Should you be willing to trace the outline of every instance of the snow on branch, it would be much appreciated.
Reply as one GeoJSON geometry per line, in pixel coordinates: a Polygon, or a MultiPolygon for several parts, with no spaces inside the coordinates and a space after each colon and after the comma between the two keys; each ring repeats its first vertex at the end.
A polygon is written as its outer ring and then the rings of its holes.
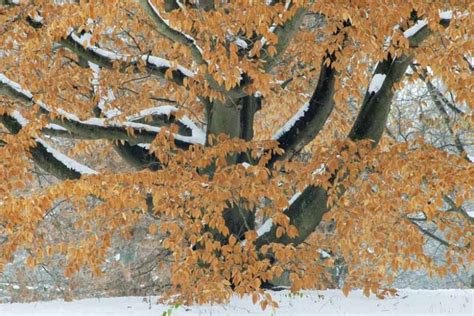
{"type": "MultiPolygon", "coordinates": [[[[52,147],[42,139],[38,137],[34,138],[36,143],[41,145],[46,151],[49,155],[53,157],[56,161],[69,169],[78,173],[82,175],[82,174],[86,175],[93,174],[98,174],[98,172],[88,167],[65,155],[58,151],[52,147]]],[[[10,115],[22,128],[29,124],[29,120],[24,117],[20,112],[15,110],[10,115]]]]}
{"type": "Polygon", "coordinates": [[[294,116],[287,121],[284,126],[283,126],[273,135],[272,139],[277,140],[283,135],[287,132],[291,130],[291,128],[295,125],[297,121],[304,117],[305,112],[309,109],[309,101],[302,106],[294,116]]]}
{"type": "Polygon", "coordinates": [[[22,87],[17,83],[12,81],[8,78],[2,73],[0,73],[0,93],[1,93],[15,97],[20,97],[20,98],[30,102],[32,100],[33,96],[29,91],[22,89],[22,87]]]}
{"type": "MultiPolygon", "coordinates": [[[[127,121],[123,122],[113,121],[109,119],[97,118],[92,118],[85,120],[81,120],[74,114],[68,112],[60,108],[54,111],[48,106],[41,102],[36,102],[33,98],[31,92],[25,90],[18,84],[1,74],[2,82],[4,84],[8,83],[8,86],[29,101],[38,104],[44,113],[51,114],[55,113],[63,118],[53,120],[56,126],[60,126],[67,129],[73,133],[76,133],[90,139],[121,139],[133,142],[151,142],[154,138],[161,130],[161,128],[146,124],[127,121]],[[131,127],[134,131],[133,135],[128,134],[131,127]]],[[[205,144],[205,133],[199,128],[189,119],[185,117],[182,123],[187,126],[192,130],[192,136],[185,136],[173,134],[175,140],[176,140],[186,147],[192,144],[205,144]]],[[[167,106],[162,109],[156,108],[145,110],[145,113],[170,113],[174,110],[167,106]]],[[[126,118],[128,119],[134,118],[133,116],[126,118]]]]}
{"type": "Polygon", "coordinates": [[[65,155],[53,148],[42,139],[40,138],[35,138],[35,142],[39,143],[45,147],[47,152],[51,154],[56,160],[60,162],[68,168],[81,174],[86,175],[94,174],[98,174],[98,172],[76,161],[65,155]]]}
{"type": "MultiPolygon", "coordinates": [[[[138,58],[145,61],[148,69],[151,70],[156,70],[160,71],[160,75],[164,75],[165,71],[172,68],[172,63],[168,60],[147,54],[141,56],[137,58],[129,55],[121,54],[97,47],[90,44],[91,33],[86,33],[80,36],[80,37],[71,32],[68,37],[64,40],[62,42],[66,47],[70,49],[75,53],[83,57],[100,66],[107,68],[111,68],[113,62],[118,61],[124,63],[124,69],[128,66],[136,66],[137,64],[138,58]],[[130,63],[126,62],[130,59],[130,63]]],[[[183,66],[177,65],[176,69],[180,73],[181,77],[194,77],[195,73],[183,66]]]]}
{"type": "Polygon", "coordinates": [[[417,21],[412,27],[411,27],[403,33],[406,38],[410,38],[411,37],[415,34],[419,32],[422,28],[426,26],[428,23],[426,19],[422,20],[417,21]]]}
{"type": "Polygon", "coordinates": [[[376,93],[379,91],[383,84],[386,77],[386,74],[375,74],[372,79],[369,85],[368,92],[369,93],[376,93]]]}
{"type": "Polygon", "coordinates": [[[153,4],[150,0],[139,0],[140,4],[147,14],[153,21],[159,32],[164,36],[171,40],[185,45],[189,47],[191,51],[193,57],[198,64],[205,64],[206,62],[203,57],[202,53],[202,49],[197,45],[196,41],[193,37],[170,26],[169,21],[163,18],[157,8],[153,4]]]}

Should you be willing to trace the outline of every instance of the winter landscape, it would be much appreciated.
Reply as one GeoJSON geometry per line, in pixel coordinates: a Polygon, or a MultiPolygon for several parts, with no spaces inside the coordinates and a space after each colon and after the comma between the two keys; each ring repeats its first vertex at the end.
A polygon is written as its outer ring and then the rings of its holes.
{"type": "Polygon", "coordinates": [[[323,1],[303,0],[0,0],[0,315],[464,315],[474,315],[474,134],[473,121],[474,61],[472,4],[467,1],[339,0],[323,1]]]}

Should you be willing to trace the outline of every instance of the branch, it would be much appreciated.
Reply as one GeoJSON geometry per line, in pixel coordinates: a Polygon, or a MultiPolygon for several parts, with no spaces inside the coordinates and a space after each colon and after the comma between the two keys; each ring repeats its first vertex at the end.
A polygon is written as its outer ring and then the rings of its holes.
{"type": "Polygon", "coordinates": [[[271,70],[279,61],[282,56],[286,50],[290,42],[295,36],[300,26],[307,11],[307,8],[298,8],[294,16],[284,24],[276,27],[274,32],[278,38],[278,42],[274,45],[276,49],[275,55],[271,56],[269,55],[267,50],[264,50],[260,59],[265,62],[263,69],[267,72],[271,70]]]}
{"type": "Polygon", "coordinates": [[[428,89],[430,95],[437,109],[440,113],[449,132],[453,138],[455,146],[461,156],[462,157],[469,162],[472,162],[469,157],[460,137],[459,133],[455,132],[451,126],[451,122],[450,117],[443,104],[450,105],[449,108],[459,110],[450,102],[444,96],[432,83],[426,76],[426,70],[421,70],[417,68],[412,64],[411,67],[415,72],[417,72],[420,78],[426,85],[428,89]]]}
{"type": "MultiPolygon", "coordinates": [[[[384,130],[392,101],[394,84],[400,81],[413,58],[412,56],[402,56],[395,58],[389,57],[377,65],[371,84],[368,88],[358,116],[348,137],[351,141],[364,140],[372,140],[374,148],[378,143],[384,130]]],[[[327,206],[328,192],[320,186],[308,186],[302,193],[283,213],[290,218],[290,224],[295,226],[299,233],[297,237],[291,239],[286,235],[277,238],[275,225],[266,233],[260,236],[255,243],[257,247],[273,242],[288,244],[292,243],[298,244],[304,241],[320,223],[324,214],[331,209],[327,206]]],[[[407,33],[411,46],[416,46],[432,32],[425,25],[417,27],[416,31],[407,33]]],[[[340,170],[336,170],[330,179],[330,184],[334,185],[336,178],[343,179],[348,175],[342,174],[340,170]]],[[[337,197],[343,196],[345,189],[340,186],[337,197]]]]}
{"type": "MultiPolygon", "coordinates": [[[[150,0],[139,0],[141,7],[154,23],[159,33],[173,42],[179,43],[188,47],[195,62],[199,65],[208,65],[208,61],[205,60],[203,56],[202,50],[197,44],[195,39],[191,36],[175,29],[170,26],[167,20],[163,19],[158,10],[152,3],[150,0]]],[[[207,72],[204,75],[211,88],[232,98],[239,98],[245,96],[242,87],[238,87],[228,90],[223,86],[219,85],[215,79],[207,72]]]]}
{"type": "MultiPolygon", "coordinates": [[[[44,170],[59,179],[78,179],[84,174],[96,174],[97,172],[64,155],[50,146],[42,139],[37,137],[35,140],[35,146],[31,147],[28,149],[34,162],[40,166],[44,170]]],[[[19,133],[22,127],[28,124],[26,119],[22,117],[19,112],[14,112],[13,115],[4,114],[0,116],[0,122],[13,134],[19,133]]]]}
{"type": "MultiPolygon", "coordinates": [[[[109,123],[107,119],[92,118],[84,121],[82,121],[74,115],[66,112],[61,109],[54,112],[47,106],[41,102],[36,102],[30,92],[21,88],[21,86],[5,77],[3,74],[0,74],[0,93],[4,92],[8,96],[16,98],[22,101],[39,105],[42,113],[50,116],[50,122],[66,128],[68,132],[74,135],[74,138],[89,139],[123,140],[128,142],[132,145],[142,143],[151,143],[156,136],[161,131],[160,127],[153,126],[146,124],[128,121],[122,123],[114,122],[109,123]],[[59,118],[51,118],[52,114],[59,118]]],[[[182,118],[181,123],[192,127],[193,135],[191,136],[174,135],[174,141],[177,147],[183,149],[188,149],[191,145],[205,142],[205,134],[195,126],[192,126],[192,122],[188,119],[182,118]]],[[[43,131],[53,135],[66,134],[66,132],[48,128],[43,131]]],[[[133,117],[128,118],[133,120],[133,117]]]]}
{"type": "MultiPolygon", "coordinates": [[[[268,165],[271,168],[276,161],[281,160],[290,159],[299,152],[310,142],[317,136],[325,124],[334,107],[335,80],[338,73],[334,67],[336,60],[336,53],[340,53],[342,49],[338,49],[338,51],[331,53],[327,51],[323,58],[317,85],[313,94],[309,102],[304,105],[300,109],[272,138],[279,142],[279,147],[285,151],[281,154],[274,153],[270,159],[268,165]]],[[[348,27],[351,25],[349,21],[345,21],[342,27],[348,27]]],[[[337,36],[343,29],[339,29],[332,35],[337,36]]]]}
{"type": "Polygon", "coordinates": [[[290,159],[305,147],[309,142],[313,140],[322,129],[334,107],[334,103],[333,99],[334,93],[336,71],[333,67],[334,57],[332,58],[327,54],[323,60],[317,86],[309,102],[304,105],[272,138],[279,142],[279,147],[285,151],[281,154],[274,153],[267,164],[270,169],[276,161],[290,159]],[[326,65],[324,61],[327,58],[331,58],[330,64],[326,65]]]}
{"type": "Polygon", "coordinates": [[[409,220],[409,222],[416,226],[420,231],[421,232],[427,236],[437,241],[446,247],[451,248],[460,249],[467,248],[465,247],[459,247],[461,246],[454,245],[443,239],[437,236],[433,233],[432,233],[417,223],[413,221],[409,220]]]}
{"type": "Polygon", "coordinates": [[[168,21],[162,18],[157,8],[152,4],[150,0],[139,0],[141,6],[144,10],[147,15],[151,18],[155,25],[159,33],[174,42],[182,44],[186,46],[190,49],[192,55],[196,63],[200,65],[206,63],[202,55],[202,50],[196,43],[195,39],[188,35],[173,28],[169,25],[168,21]]]}
{"type": "MultiPolygon", "coordinates": [[[[130,59],[130,56],[125,56],[92,46],[88,46],[84,47],[81,41],[77,36],[70,34],[69,36],[59,42],[60,44],[79,56],[97,65],[110,70],[115,69],[123,73],[131,71],[135,73],[142,73],[142,71],[138,64],[138,60],[135,58],[130,59]],[[113,67],[116,63],[117,68],[113,67]]],[[[146,64],[145,72],[162,78],[166,78],[166,72],[172,68],[170,61],[157,57],[149,55],[143,55],[140,57],[146,64]]],[[[193,77],[194,73],[188,69],[182,66],[178,66],[177,69],[173,69],[171,80],[179,85],[183,85],[184,79],[193,77]]]]}

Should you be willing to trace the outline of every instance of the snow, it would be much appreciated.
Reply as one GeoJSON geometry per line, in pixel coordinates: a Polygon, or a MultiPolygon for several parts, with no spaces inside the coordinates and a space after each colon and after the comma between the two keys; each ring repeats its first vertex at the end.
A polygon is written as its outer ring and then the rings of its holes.
{"type": "Polygon", "coordinates": [[[270,231],[272,227],[273,223],[272,218],[268,219],[256,230],[258,236],[261,236],[270,231]]]}
{"type": "Polygon", "coordinates": [[[274,134],[273,138],[274,140],[278,140],[282,135],[290,130],[300,118],[302,118],[309,107],[309,102],[308,102],[303,105],[293,117],[281,128],[274,134]]]}
{"type": "MultiPolygon", "coordinates": [[[[194,144],[200,144],[204,145],[206,140],[206,133],[187,117],[180,118],[180,121],[192,130],[192,136],[185,136],[174,134],[175,139],[194,144]]],[[[97,118],[92,118],[82,121],[77,116],[62,109],[57,109],[56,112],[69,120],[78,122],[84,124],[95,126],[106,126],[105,119],[97,118]]],[[[161,131],[161,128],[145,124],[130,122],[125,122],[121,124],[116,122],[112,122],[107,125],[120,127],[122,126],[136,128],[158,133],[161,131]]],[[[137,116],[142,116],[154,114],[163,114],[170,115],[176,108],[172,106],[162,106],[141,111],[137,116]]],[[[12,81],[1,73],[0,74],[0,81],[32,99],[32,95],[29,91],[22,89],[20,85],[12,81]]],[[[23,126],[29,122],[18,111],[14,111],[12,114],[19,123],[23,126]]],[[[109,90],[109,94],[107,98],[102,98],[98,105],[98,106],[102,111],[106,102],[114,99],[113,91],[109,90]]],[[[46,111],[51,112],[51,109],[45,104],[41,102],[35,102],[46,111]]],[[[112,109],[113,113],[105,113],[108,118],[112,117],[116,114],[120,114],[120,110],[112,109]]],[[[132,116],[127,119],[133,118],[132,116]]]]}
{"type": "Polygon", "coordinates": [[[451,10],[447,10],[449,11],[441,11],[439,14],[440,19],[448,20],[452,19],[452,15],[453,15],[451,10]]]}
{"type": "Polygon", "coordinates": [[[183,116],[183,117],[179,119],[179,121],[192,131],[192,137],[198,139],[199,139],[199,143],[205,144],[206,138],[206,132],[202,129],[197,126],[192,120],[185,116],[183,116]]]}
{"type": "Polygon", "coordinates": [[[154,115],[165,115],[169,117],[170,115],[179,110],[174,106],[162,106],[158,107],[155,107],[146,109],[139,112],[138,114],[128,117],[127,120],[135,120],[143,118],[147,116],[154,115]]]}
{"type": "Polygon", "coordinates": [[[152,64],[159,68],[164,67],[170,67],[171,65],[171,63],[169,61],[159,57],[147,55],[143,55],[141,59],[152,64]]]}
{"type": "MultiPolygon", "coordinates": [[[[152,64],[158,68],[171,68],[171,62],[165,59],[159,57],[147,55],[143,55],[141,58],[145,61],[151,64],[152,64]]],[[[188,77],[194,77],[195,73],[183,66],[179,65],[178,64],[177,68],[182,74],[188,77]]]]}
{"type": "Polygon", "coordinates": [[[379,91],[383,84],[386,77],[386,75],[384,74],[375,74],[372,79],[369,85],[368,92],[369,93],[376,93],[379,91]]]}
{"type": "MultiPolygon", "coordinates": [[[[256,231],[256,232],[258,236],[259,237],[270,231],[273,225],[273,220],[270,218],[269,217],[256,231]]],[[[291,197],[288,203],[291,205],[293,203],[301,196],[302,192],[297,192],[291,197]]],[[[249,168],[247,167],[251,165],[245,166],[243,162],[242,166],[243,164],[245,168],[249,168]]],[[[245,245],[245,241],[244,242],[243,240],[242,245],[245,245]]]]}
{"type": "Polygon", "coordinates": [[[47,302],[0,304],[0,316],[24,316],[28,315],[43,316],[65,315],[72,316],[87,315],[91,316],[108,315],[122,316],[127,315],[155,316],[169,313],[174,316],[185,315],[309,315],[432,315],[473,315],[474,290],[421,290],[401,289],[396,296],[381,300],[374,297],[366,298],[360,289],[349,293],[346,298],[340,290],[310,291],[303,291],[295,295],[286,290],[276,292],[268,291],[279,304],[279,308],[273,310],[269,307],[263,312],[259,305],[253,305],[250,297],[239,298],[234,295],[228,304],[181,306],[175,306],[156,304],[157,297],[134,297],[94,298],[68,302],[59,300],[47,302]]]}
{"type": "Polygon", "coordinates": [[[150,148],[150,144],[146,143],[141,143],[136,145],[146,150],[149,150],[150,148]]]}
{"type": "Polygon", "coordinates": [[[67,131],[67,129],[59,125],[50,123],[51,124],[47,124],[45,127],[49,129],[61,131],[67,131]]]}
{"type": "Polygon", "coordinates": [[[37,14],[35,14],[35,16],[31,19],[36,23],[42,23],[44,19],[43,17],[37,14]]]}
{"type": "MultiPolygon", "coordinates": [[[[173,113],[179,111],[175,106],[167,105],[168,106],[163,106],[146,109],[141,111],[137,114],[126,118],[128,120],[133,121],[151,115],[167,115],[168,117],[173,113]]],[[[193,141],[193,143],[200,143],[205,144],[206,135],[204,131],[200,128],[190,119],[186,116],[184,116],[178,120],[180,122],[192,131],[192,137],[196,140],[200,141],[193,141]]]]}
{"type": "Polygon", "coordinates": [[[150,0],[147,0],[148,4],[152,9],[156,15],[161,20],[171,29],[175,31],[180,33],[190,41],[192,42],[192,43],[195,47],[200,53],[202,56],[203,51],[197,44],[195,39],[191,36],[187,34],[175,29],[170,26],[169,21],[163,18],[159,12],[159,11],[153,4],[150,0]]]}
{"type": "MultiPolygon", "coordinates": [[[[104,49],[91,45],[90,46],[91,33],[86,33],[79,37],[73,33],[70,33],[72,39],[76,42],[86,47],[101,56],[111,60],[121,60],[125,61],[131,56],[116,53],[109,50],[104,49]]],[[[159,68],[162,67],[171,68],[171,62],[167,60],[154,56],[147,55],[141,55],[141,59],[150,63],[154,65],[159,68]]],[[[190,70],[185,67],[178,65],[176,68],[184,75],[188,77],[193,77],[195,74],[190,70]]]]}
{"type": "Polygon", "coordinates": [[[247,49],[248,48],[248,44],[243,40],[239,38],[236,38],[234,42],[236,45],[244,49],[247,49]]]}
{"type": "Polygon", "coordinates": [[[404,32],[404,36],[407,38],[408,38],[414,35],[425,26],[428,24],[427,20],[425,19],[415,22],[417,23],[404,32]]]}
{"type": "Polygon", "coordinates": [[[15,110],[15,111],[12,112],[11,115],[22,127],[26,126],[29,122],[29,120],[23,117],[23,116],[20,112],[15,110]]]}
{"type": "Polygon", "coordinates": [[[315,169],[312,174],[312,175],[323,174],[326,170],[326,166],[323,162],[323,164],[321,164],[319,168],[315,169]]]}
{"type": "Polygon", "coordinates": [[[292,204],[301,196],[302,192],[298,192],[296,193],[292,196],[288,202],[291,205],[292,204]]]}
{"type": "Polygon", "coordinates": [[[22,89],[20,85],[18,83],[14,82],[9,79],[2,73],[0,73],[0,81],[1,83],[6,85],[20,93],[31,99],[34,96],[29,91],[22,89]]]}
{"type": "MultiPolygon", "coordinates": [[[[200,144],[204,145],[205,143],[205,136],[204,139],[199,135],[185,136],[184,136],[176,134],[173,134],[174,139],[193,144],[200,144]]],[[[145,130],[151,132],[159,133],[161,130],[161,128],[145,124],[133,122],[124,122],[122,125],[128,127],[132,127],[132,128],[140,130],[140,129],[145,130]]]]}
{"type": "Polygon", "coordinates": [[[96,171],[89,168],[70,158],[58,151],[53,148],[43,140],[40,138],[36,138],[35,140],[46,148],[47,152],[51,153],[53,156],[55,158],[62,163],[67,167],[70,169],[80,173],[81,174],[97,174],[97,172],[96,171]]]}
{"type": "Polygon", "coordinates": [[[320,253],[322,258],[330,258],[331,256],[328,252],[322,249],[317,249],[317,252],[320,253]]]}

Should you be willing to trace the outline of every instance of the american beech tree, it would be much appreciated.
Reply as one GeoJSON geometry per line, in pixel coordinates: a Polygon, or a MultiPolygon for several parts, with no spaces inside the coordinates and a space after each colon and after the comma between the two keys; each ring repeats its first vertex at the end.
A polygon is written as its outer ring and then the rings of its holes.
{"type": "MultiPolygon", "coordinates": [[[[384,134],[395,92],[416,80],[438,80],[466,110],[459,114],[466,129],[472,125],[472,5],[467,1],[287,1],[272,0],[201,1],[149,0],[127,1],[0,1],[0,8],[0,146],[0,269],[13,259],[17,251],[27,251],[26,265],[33,266],[54,255],[64,256],[66,277],[84,268],[99,276],[113,237],[130,238],[134,227],[145,218],[153,218],[148,234],[164,234],[163,244],[172,254],[170,297],[183,303],[225,301],[233,293],[250,295],[264,307],[273,301],[263,288],[286,276],[292,290],[327,287],[331,267],[343,261],[347,271],[342,291],[357,287],[381,296],[391,292],[390,284],[401,269],[424,269],[440,277],[472,263],[472,218],[460,207],[473,196],[474,173],[465,149],[457,155],[437,149],[420,135],[400,144],[384,134]],[[58,200],[67,200],[75,217],[76,238],[66,243],[53,243],[39,227],[58,200]],[[438,265],[423,251],[423,242],[434,235],[420,224],[421,219],[444,232],[436,237],[448,248],[446,265],[438,265]],[[117,154],[134,169],[95,168],[96,161],[79,162],[82,153],[101,149],[100,163],[117,154]],[[30,185],[33,163],[58,179],[53,185],[33,190],[30,185]],[[74,140],[77,148],[71,154],[63,150],[63,139],[74,140]]],[[[432,119],[446,122],[447,109],[432,119]]],[[[454,136],[458,127],[449,127],[454,136]]]]}

